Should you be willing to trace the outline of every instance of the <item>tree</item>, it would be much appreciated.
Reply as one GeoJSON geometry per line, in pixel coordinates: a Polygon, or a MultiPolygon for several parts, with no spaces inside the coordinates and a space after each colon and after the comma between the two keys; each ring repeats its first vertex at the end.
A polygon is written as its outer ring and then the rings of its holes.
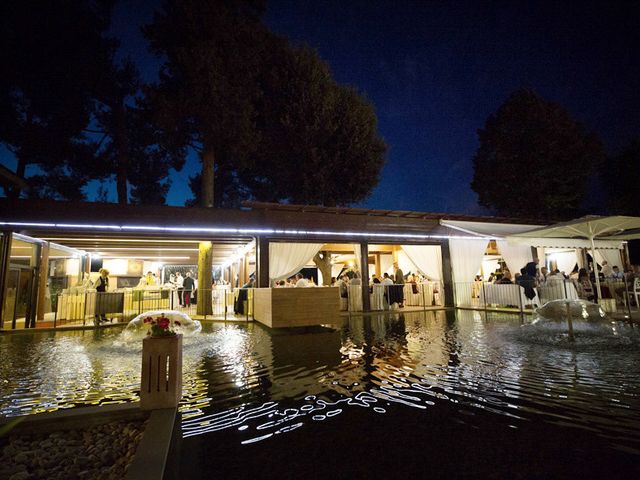
{"type": "Polygon", "coordinates": [[[236,204],[245,199],[308,203],[345,204],[364,199],[377,183],[387,147],[377,133],[376,117],[371,105],[352,88],[337,85],[325,63],[310,49],[292,47],[287,40],[268,31],[260,22],[261,9],[247,1],[171,0],[145,30],[155,52],[166,57],[160,80],[149,92],[166,134],[185,141],[198,152],[203,165],[201,174],[191,178],[191,186],[198,204],[204,206],[236,204]]]}
{"type": "Polygon", "coordinates": [[[331,254],[326,251],[321,251],[316,254],[313,258],[314,262],[322,274],[324,286],[331,286],[332,268],[332,261],[331,254]]]}
{"type": "Polygon", "coordinates": [[[557,104],[546,100],[529,90],[521,89],[512,93],[502,106],[488,118],[483,129],[478,131],[480,145],[473,160],[474,175],[471,187],[478,195],[480,205],[493,209],[500,215],[548,220],[563,219],[578,215],[586,193],[589,179],[593,172],[592,167],[600,162],[604,155],[601,143],[595,134],[586,132],[585,128],[572,119],[569,113],[557,104]]]}
{"type": "Polygon", "coordinates": [[[386,145],[377,132],[377,119],[372,105],[352,87],[338,85],[332,78],[329,68],[313,50],[303,47],[293,48],[285,42],[278,45],[261,78],[262,97],[257,124],[260,134],[259,146],[249,169],[241,172],[242,183],[248,187],[251,195],[258,200],[280,202],[285,201],[304,204],[343,205],[363,200],[378,183],[386,151],[386,145]]]}
{"type": "Polygon", "coordinates": [[[640,203],[638,200],[638,185],[640,185],[640,140],[635,140],[620,154],[611,158],[603,164],[602,174],[608,199],[609,213],[620,215],[640,216],[640,203]]]}
{"type": "Polygon", "coordinates": [[[240,166],[256,148],[257,134],[253,126],[255,97],[259,92],[256,86],[256,76],[261,60],[262,49],[268,44],[267,32],[258,21],[260,10],[255,8],[255,2],[241,1],[169,0],[155,17],[153,23],[143,29],[154,52],[167,58],[161,72],[159,83],[147,91],[166,134],[182,139],[198,152],[203,165],[201,176],[201,206],[210,207],[214,205],[214,171],[224,176],[240,166]]]}
{"type": "MultiPolygon", "coordinates": [[[[109,46],[103,35],[109,24],[111,1],[66,1],[63,9],[55,2],[41,2],[27,0],[20,2],[4,2],[0,8],[0,64],[4,67],[0,78],[0,141],[17,157],[17,175],[24,177],[28,167],[33,165],[39,173],[35,179],[34,185],[43,187],[34,195],[52,195],[64,198],[83,198],[80,188],[86,181],[86,177],[76,172],[76,166],[88,164],[91,157],[83,131],[89,120],[92,109],[91,91],[95,88],[97,74],[86,61],[109,46]]],[[[16,189],[10,194],[16,198],[21,193],[16,189]]]]}

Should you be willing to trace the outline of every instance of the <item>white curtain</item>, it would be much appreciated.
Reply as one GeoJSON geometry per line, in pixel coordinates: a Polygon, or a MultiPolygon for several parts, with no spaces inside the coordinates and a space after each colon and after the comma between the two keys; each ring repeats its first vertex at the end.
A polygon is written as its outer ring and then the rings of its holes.
{"type": "Polygon", "coordinates": [[[441,247],[438,245],[402,245],[402,249],[413,264],[424,274],[431,280],[436,281],[440,281],[442,278],[442,266],[441,247]]]}
{"type": "Polygon", "coordinates": [[[572,272],[578,260],[576,250],[572,250],[570,251],[553,253],[553,256],[556,261],[557,269],[564,273],[568,275],[572,272]]]}
{"type": "Polygon", "coordinates": [[[449,243],[451,258],[453,282],[473,282],[476,275],[482,263],[488,242],[487,240],[466,239],[450,239],[449,243]]]}
{"type": "Polygon", "coordinates": [[[269,244],[269,276],[271,280],[277,280],[284,279],[296,273],[310,261],[321,248],[324,244],[306,243],[281,243],[275,242],[269,244]]]}
{"type": "Polygon", "coordinates": [[[483,277],[485,281],[488,280],[492,273],[499,269],[500,265],[499,261],[497,259],[489,258],[487,260],[486,256],[482,263],[483,277]]]}
{"type": "Polygon", "coordinates": [[[360,244],[352,244],[353,250],[354,248],[355,264],[355,270],[358,272],[362,272],[362,259],[361,255],[360,244]]]}
{"type": "Polygon", "coordinates": [[[532,254],[531,247],[526,245],[509,245],[506,240],[497,240],[496,243],[499,251],[507,266],[512,274],[518,273],[526,264],[532,261],[532,254]]]}
{"type": "Polygon", "coordinates": [[[607,249],[596,249],[595,254],[597,263],[601,265],[605,259],[610,267],[617,266],[623,270],[622,265],[621,256],[620,254],[621,250],[607,249]]]}

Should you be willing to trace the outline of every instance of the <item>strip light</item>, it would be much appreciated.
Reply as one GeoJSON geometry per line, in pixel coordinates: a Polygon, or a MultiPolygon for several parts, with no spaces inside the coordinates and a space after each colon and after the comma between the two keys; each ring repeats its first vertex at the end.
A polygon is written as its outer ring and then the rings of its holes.
{"type": "Polygon", "coordinates": [[[431,239],[466,239],[489,240],[501,237],[492,237],[480,236],[476,237],[449,235],[438,235],[395,233],[361,232],[348,232],[313,230],[288,230],[267,228],[263,229],[184,227],[139,226],[135,225],[66,224],[62,223],[4,222],[0,222],[0,225],[12,227],[13,226],[21,227],[77,229],[109,230],[125,232],[142,231],[159,232],[233,234],[256,235],[317,236],[365,237],[386,238],[431,239]]]}

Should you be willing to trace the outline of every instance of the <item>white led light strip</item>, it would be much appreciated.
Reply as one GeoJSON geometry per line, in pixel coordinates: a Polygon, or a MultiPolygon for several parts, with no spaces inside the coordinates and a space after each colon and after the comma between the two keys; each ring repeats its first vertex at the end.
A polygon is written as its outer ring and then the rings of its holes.
{"type": "Polygon", "coordinates": [[[395,238],[418,239],[467,239],[490,240],[499,237],[472,236],[438,235],[395,233],[356,232],[321,231],[307,230],[256,229],[222,228],[186,227],[137,226],[133,225],[121,225],[74,224],[52,223],[6,222],[0,222],[1,226],[20,227],[49,228],[69,228],[123,231],[175,232],[182,233],[204,233],[258,235],[264,234],[273,235],[298,236],[331,236],[354,237],[395,238]]]}

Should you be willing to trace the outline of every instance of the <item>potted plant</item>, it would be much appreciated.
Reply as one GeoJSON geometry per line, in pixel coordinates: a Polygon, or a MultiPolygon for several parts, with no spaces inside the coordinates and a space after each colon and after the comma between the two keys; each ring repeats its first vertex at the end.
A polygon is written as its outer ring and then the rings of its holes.
{"type": "Polygon", "coordinates": [[[176,332],[175,327],[180,327],[181,323],[177,320],[173,320],[163,314],[155,317],[149,316],[144,318],[144,323],[150,325],[147,335],[143,340],[141,384],[140,395],[142,409],[173,408],[177,407],[182,395],[182,334],[176,332]]]}

